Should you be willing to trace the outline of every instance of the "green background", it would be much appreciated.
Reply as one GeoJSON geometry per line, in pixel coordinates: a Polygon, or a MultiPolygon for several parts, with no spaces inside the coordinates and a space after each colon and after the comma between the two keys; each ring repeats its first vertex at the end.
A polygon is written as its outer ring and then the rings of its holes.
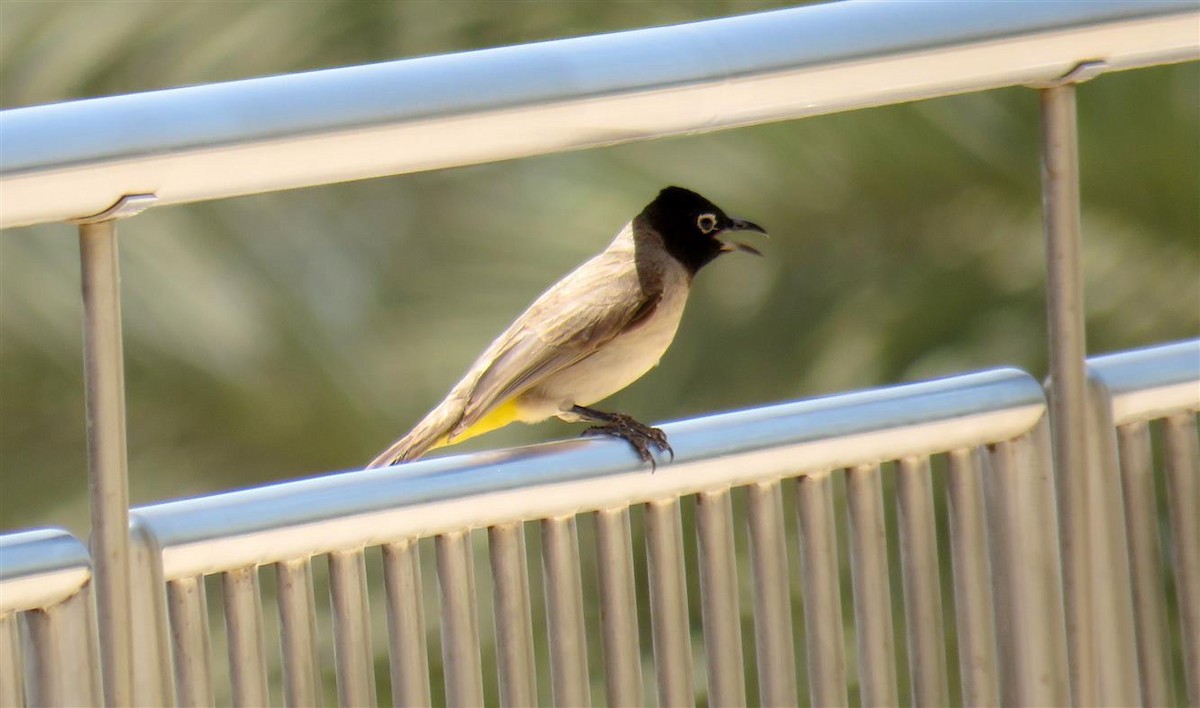
{"type": "MultiPolygon", "coordinates": [[[[1003,365],[1046,375],[1037,93],[1026,87],[726,131],[151,211],[120,224],[131,494],[134,505],[360,466],[433,406],[485,345],[543,289],[606,243],[663,185],[680,183],[770,230],[764,258],[730,257],[699,276],[676,343],[653,373],[600,406],[654,421],[1003,365]]],[[[0,1],[0,105],[5,108],[464,50],[744,13],[787,4],[760,2],[32,2],[0,1]]],[[[1079,112],[1089,351],[1098,353],[1197,336],[1200,320],[1200,67],[1192,64],[1105,75],[1079,87],[1079,112]]],[[[87,526],[78,247],[73,227],[49,224],[0,234],[0,530],[57,524],[85,537],[87,526]]],[[[579,428],[553,422],[535,427],[516,426],[468,443],[473,449],[573,436],[579,428]]]]}

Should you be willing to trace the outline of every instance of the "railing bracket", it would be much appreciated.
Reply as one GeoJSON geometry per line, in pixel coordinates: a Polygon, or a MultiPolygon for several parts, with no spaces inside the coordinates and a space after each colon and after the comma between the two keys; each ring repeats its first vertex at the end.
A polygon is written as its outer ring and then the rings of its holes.
{"type": "Polygon", "coordinates": [[[1109,69],[1107,61],[1100,59],[1082,61],[1076,65],[1069,71],[1057,78],[1045,81],[1032,82],[1027,85],[1037,89],[1047,89],[1065,85],[1082,83],[1098,76],[1109,69]]]}
{"type": "Polygon", "coordinates": [[[126,194],[107,209],[93,215],[70,219],[69,223],[80,225],[99,223],[105,221],[132,217],[151,207],[157,200],[157,195],[153,193],[126,194]]]}

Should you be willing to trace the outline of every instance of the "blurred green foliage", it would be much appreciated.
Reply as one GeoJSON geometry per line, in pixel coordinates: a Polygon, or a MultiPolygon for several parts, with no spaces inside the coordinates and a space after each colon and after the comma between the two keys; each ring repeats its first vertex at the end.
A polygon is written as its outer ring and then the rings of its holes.
{"type": "MultiPolygon", "coordinates": [[[[482,347],[545,287],[598,249],[664,184],[681,183],[770,228],[767,259],[729,258],[701,275],[677,341],[659,369],[605,404],[651,421],[1003,364],[1045,374],[1037,95],[1016,88],[714,133],[151,211],[121,225],[132,500],[136,503],[357,466],[403,432],[443,395],[482,347]]],[[[770,2],[222,2],[6,2],[0,4],[0,103],[4,108],[669,23],[769,8],[770,2]]],[[[1100,352],[1197,335],[1200,325],[1200,69],[1193,64],[1105,75],[1079,89],[1090,350],[1100,352]]],[[[59,524],[83,534],[86,524],[77,241],[72,227],[56,225],[5,231],[0,240],[0,528],[59,524]]],[[[575,434],[576,428],[551,423],[496,432],[471,445],[495,446],[575,434]]]]}
{"type": "MultiPolygon", "coordinates": [[[[402,433],[442,396],[477,354],[541,290],[598,249],[665,184],[683,184],[770,228],[766,259],[729,258],[701,275],[678,338],[659,369],[603,405],[653,421],[999,365],[1015,365],[1041,377],[1046,369],[1036,91],[1015,88],[769,125],[464,168],[155,210],[121,224],[131,495],[135,504],[356,467],[402,433]]],[[[735,14],[789,4],[776,2],[34,2],[0,1],[0,105],[4,108],[471,49],[735,14]]],[[[1198,335],[1200,323],[1200,66],[1191,64],[1107,75],[1081,86],[1079,96],[1090,352],[1103,352],[1198,335]]],[[[56,224],[0,234],[0,529],[59,524],[86,538],[87,518],[77,239],[73,228],[56,224]]],[[[551,422],[534,428],[516,426],[469,444],[491,447],[575,434],[579,428],[551,422]]]]}

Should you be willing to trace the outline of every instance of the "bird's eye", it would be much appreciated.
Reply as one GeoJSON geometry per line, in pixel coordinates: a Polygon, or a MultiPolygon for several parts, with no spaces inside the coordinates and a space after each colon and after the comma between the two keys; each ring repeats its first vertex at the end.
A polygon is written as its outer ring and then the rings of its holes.
{"type": "Polygon", "coordinates": [[[717,219],[715,215],[710,213],[701,214],[697,219],[697,225],[702,233],[707,234],[713,231],[716,227],[717,223],[717,219]]]}

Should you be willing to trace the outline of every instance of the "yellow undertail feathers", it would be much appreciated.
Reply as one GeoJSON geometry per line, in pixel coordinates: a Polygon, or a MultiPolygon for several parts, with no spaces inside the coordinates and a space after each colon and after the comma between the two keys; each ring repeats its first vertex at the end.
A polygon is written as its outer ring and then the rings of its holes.
{"type": "Polygon", "coordinates": [[[510,399],[490,411],[469,427],[453,437],[443,436],[436,441],[430,449],[435,449],[463,442],[469,439],[492,431],[508,425],[519,420],[517,405],[515,399],[510,399]]]}

